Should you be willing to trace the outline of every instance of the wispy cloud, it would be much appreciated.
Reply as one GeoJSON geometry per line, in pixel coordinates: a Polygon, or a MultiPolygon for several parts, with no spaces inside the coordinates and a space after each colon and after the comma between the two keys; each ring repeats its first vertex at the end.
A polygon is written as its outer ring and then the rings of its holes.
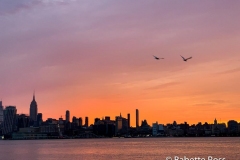
{"type": "Polygon", "coordinates": [[[234,68],[236,69],[225,70],[227,71],[218,72],[217,74],[229,74],[233,73],[240,72],[240,68],[234,68]]]}
{"type": "Polygon", "coordinates": [[[145,89],[147,90],[154,90],[165,89],[169,87],[175,86],[181,84],[181,82],[169,82],[165,83],[151,87],[145,89]]]}
{"type": "Polygon", "coordinates": [[[217,104],[213,103],[198,103],[193,105],[194,106],[200,106],[198,107],[203,106],[201,107],[209,106],[213,106],[217,104]]]}
{"type": "Polygon", "coordinates": [[[221,104],[228,103],[228,101],[224,100],[210,100],[209,102],[217,104],[221,104]]]}
{"type": "Polygon", "coordinates": [[[227,105],[225,104],[230,103],[228,101],[224,100],[210,100],[206,102],[193,104],[193,106],[205,107],[210,106],[208,107],[212,106],[216,106],[216,107],[222,104],[227,105]]]}
{"type": "Polygon", "coordinates": [[[37,5],[41,4],[41,0],[30,0],[32,1],[26,0],[1,0],[0,3],[0,15],[11,14],[15,14],[22,10],[27,9],[29,9],[37,5]]]}
{"type": "Polygon", "coordinates": [[[31,9],[37,6],[42,5],[46,5],[57,4],[64,5],[68,4],[73,1],[76,1],[74,0],[1,0],[0,3],[0,16],[3,15],[11,14],[15,14],[23,10],[26,10],[31,9]]]}

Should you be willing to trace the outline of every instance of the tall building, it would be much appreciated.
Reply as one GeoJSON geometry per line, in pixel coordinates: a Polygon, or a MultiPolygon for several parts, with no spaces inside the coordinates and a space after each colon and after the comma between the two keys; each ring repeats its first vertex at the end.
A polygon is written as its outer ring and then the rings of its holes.
{"type": "Polygon", "coordinates": [[[128,128],[130,128],[130,114],[127,115],[128,119],[128,128]]]}
{"type": "Polygon", "coordinates": [[[120,112],[120,116],[116,116],[115,121],[115,135],[120,135],[118,134],[122,135],[120,134],[126,134],[128,130],[128,119],[122,117],[120,112]]]}
{"type": "Polygon", "coordinates": [[[71,126],[72,129],[76,129],[79,125],[79,120],[74,116],[73,115],[71,126]]]}
{"type": "Polygon", "coordinates": [[[152,135],[155,136],[164,136],[164,126],[162,124],[158,124],[158,122],[154,123],[152,125],[152,135]]]}
{"type": "Polygon", "coordinates": [[[153,136],[157,136],[158,132],[158,127],[159,129],[158,124],[158,122],[154,123],[152,125],[152,134],[153,136]]]}
{"type": "Polygon", "coordinates": [[[120,112],[120,116],[116,116],[115,121],[116,125],[115,123],[115,135],[117,135],[121,133],[122,127],[122,117],[120,112]]]}
{"type": "Polygon", "coordinates": [[[217,125],[218,124],[216,119],[215,117],[214,124],[215,125],[217,125]]]}
{"type": "Polygon", "coordinates": [[[95,118],[94,123],[94,125],[98,124],[99,121],[101,121],[100,118],[95,118]]]}
{"type": "Polygon", "coordinates": [[[136,109],[136,128],[139,128],[139,111],[140,110],[136,109]]]}
{"type": "Polygon", "coordinates": [[[43,121],[42,117],[42,113],[38,113],[37,116],[37,126],[41,126],[41,125],[43,121]]]}
{"type": "Polygon", "coordinates": [[[66,112],[66,122],[70,122],[70,111],[68,109],[66,112]]]}
{"type": "Polygon", "coordinates": [[[110,116],[105,116],[105,121],[110,121],[110,116]]]}
{"type": "Polygon", "coordinates": [[[3,110],[2,101],[0,101],[0,126],[2,124],[4,119],[3,116],[3,110]]]}
{"type": "Polygon", "coordinates": [[[89,123],[88,125],[88,117],[85,117],[85,127],[88,127],[89,123]]]}
{"type": "Polygon", "coordinates": [[[82,119],[83,118],[79,117],[79,126],[82,126],[82,119]]]}
{"type": "Polygon", "coordinates": [[[234,120],[229,120],[228,123],[228,133],[232,134],[236,134],[238,131],[238,122],[234,120]]]}
{"type": "Polygon", "coordinates": [[[126,118],[122,118],[122,133],[127,133],[128,131],[128,119],[126,118]]]}
{"type": "Polygon", "coordinates": [[[74,116],[73,115],[72,122],[73,123],[77,123],[77,118],[74,116]]]}
{"type": "Polygon", "coordinates": [[[34,122],[37,121],[37,112],[38,114],[37,102],[35,100],[35,94],[33,94],[33,99],[30,105],[30,120],[34,122]]]}
{"type": "Polygon", "coordinates": [[[215,117],[214,124],[212,126],[212,133],[215,134],[215,131],[218,130],[218,126],[216,118],[215,117]]]}
{"type": "Polygon", "coordinates": [[[17,116],[17,125],[18,129],[21,128],[25,128],[29,127],[29,116],[28,116],[24,114],[21,114],[17,116]]]}
{"type": "Polygon", "coordinates": [[[63,120],[62,116],[61,116],[58,121],[59,125],[63,125],[64,124],[64,120],[63,120]]]}
{"type": "Polygon", "coordinates": [[[4,115],[3,128],[2,133],[3,135],[10,134],[15,130],[17,129],[16,122],[16,118],[17,110],[15,106],[8,106],[4,109],[3,113],[4,115]]]}

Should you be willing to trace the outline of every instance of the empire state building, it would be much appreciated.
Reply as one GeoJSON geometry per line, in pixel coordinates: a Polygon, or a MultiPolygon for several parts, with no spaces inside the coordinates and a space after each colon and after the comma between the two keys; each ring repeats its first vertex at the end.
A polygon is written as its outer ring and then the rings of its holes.
{"type": "Polygon", "coordinates": [[[33,94],[33,99],[30,105],[30,118],[32,121],[36,121],[37,119],[37,112],[38,114],[37,109],[37,102],[35,100],[35,94],[33,94]]]}

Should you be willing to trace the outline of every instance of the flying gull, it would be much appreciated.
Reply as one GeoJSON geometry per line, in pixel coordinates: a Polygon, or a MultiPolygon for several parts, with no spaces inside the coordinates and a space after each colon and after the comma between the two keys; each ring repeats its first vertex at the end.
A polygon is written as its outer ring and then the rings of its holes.
{"type": "Polygon", "coordinates": [[[165,58],[160,58],[153,55],[153,56],[156,60],[163,59],[165,58]]]}
{"type": "Polygon", "coordinates": [[[180,55],[183,59],[183,61],[186,61],[192,58],[193,57],[185,58],[184,57],[180,55]]]}

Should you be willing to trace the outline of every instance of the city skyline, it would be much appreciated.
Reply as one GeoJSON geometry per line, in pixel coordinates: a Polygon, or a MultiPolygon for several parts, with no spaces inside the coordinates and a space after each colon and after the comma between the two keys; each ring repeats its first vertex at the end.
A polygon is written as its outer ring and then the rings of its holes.
{"type": "Polygon", "coordinates": [[[200,2],[186,1],[182,2],[158,1],[142,1],[138,3],[126,1],[112,1],[104,0],[100,2],[78,1],[48,1],[38,0],[29,2],[24,0],[0,2],[0,49],[0,70],[1,74],[0,85],[0,96],[5,106],[14,105],[18,107],[18,113],[29,113],[29,107],[32,91],[36,90],[38,112],[43,113],[43,119],[50,117],[55,118],[64,117],[66,110],[70,111],[70,116],[83,117],[89,116],[89,124],[93,124],[93,118],[107,116],[114,117],[120,113],[126,117],[129,112],[131,116],[131,125],[135,127],[135,112],[138,108],[140,112],[139,121],[147,119],[149,124],[155,123],[157,121],[165,124],[175,120],[181,123],[185,121],[194,124],[203,121],[211,122],[216,118],[226,123],[229,119],[233,119],[239,122],[240,104],[239,100],[240,90],[240,49],[239,45],[240,39],[240,19],[239,1],[228,1],[218,2],[214,1],[200,2]],[[180,56],[194,58],[184,63],[180,56]],[[151,56],[164,57],[162,61],[157,61],[151,56]]]}
{"type": "MultiPolygon", "coordinates": [[[[131,113],[129,112],[125,115],[124,113],[123,117],[121,112],[120,111],[120,116],[118,115],[111,116],[107,115],[101,116],[91,117],[89,122],[89,117],[87,116],[83,117],[81,116],[77,118],[73,112],[71,117],[71,111],[67,110],[66,109],[65,114],[64,118],[62,115],[59,117],[47,117],[43,118],[44,113],[37,113],[37,115],[40,114],[42,120],[47,121],[45,120],[52,119],[52,118],[58,120],[58,119],[62,119],[66,121],[67,122],[74,122],[73,118],[74,119],[81,119],[81,121],[81,122],[85,124],[82,126],[86,126],[93,125],[96,118],[99,119],[104,119],[107,117],[108,117],[112,120],[114,120],[118,117],[122,117],[127,119],[129,121],[128,124],[129,126],[139,128],[141,123],[141,122],[146,121],[146,122],[149,121],[145,118],[141,119],[139,119],[140,114],[138,109],[135,109],[135,117],[131,115],[132,119],[130,118],[131,113]],[[85,121],[82,120],[85,118],[85,121]],[[136,125],[131,125],[134,124],[136,125]]],[[[174,119],[170,122],[163,123],[156,120],[156,121],[150,123],[148,122],[149,125],[157,123],[165,125],[173,123],[176,123],[181,124],[186,123],[190,125],[195,125],[199,123],[203,123],[202,124],[206,123],[211,124],[215,124],[215,122],[217,119],[215,116],[214,120],[210,121],[210,122],[202,120],[197,121],[199,122],[194,123],[190,123],[186,120],[183,122],[178,122],[174,119]]],[[[20,115],[24,115],[29,116],[29,119],[32,120],[34,119],[31,116],[31,108],[36,106],[37,108],[37,103],[35,99],[35,92],[33,95],[33,98],[30,104],[30,108],[29,106],[30,111],[28,115],[28,113],[17,113],[16,111],[16,114],[20,115]],[[34,106],[33,104],[34,102],[34,106]]],[[[238,122],[240,121],[233,119],[229,119],[226,121],[222,121],[220,117],[220,121],[218,118],[219,125],[223,123],[227,125],[228,122],[232,120],[238,122]]],[[[2,111],[7,107],[14,107],[17,109],[16,105],[8,105],[4,107],[2,104],[2,101],[0,101],[0,107],[2,107],[2,111]]],[[[36,121],[35,119],[34,121],[32,121],[31,125],[33,125],[33,122],[36,121]]]]}

